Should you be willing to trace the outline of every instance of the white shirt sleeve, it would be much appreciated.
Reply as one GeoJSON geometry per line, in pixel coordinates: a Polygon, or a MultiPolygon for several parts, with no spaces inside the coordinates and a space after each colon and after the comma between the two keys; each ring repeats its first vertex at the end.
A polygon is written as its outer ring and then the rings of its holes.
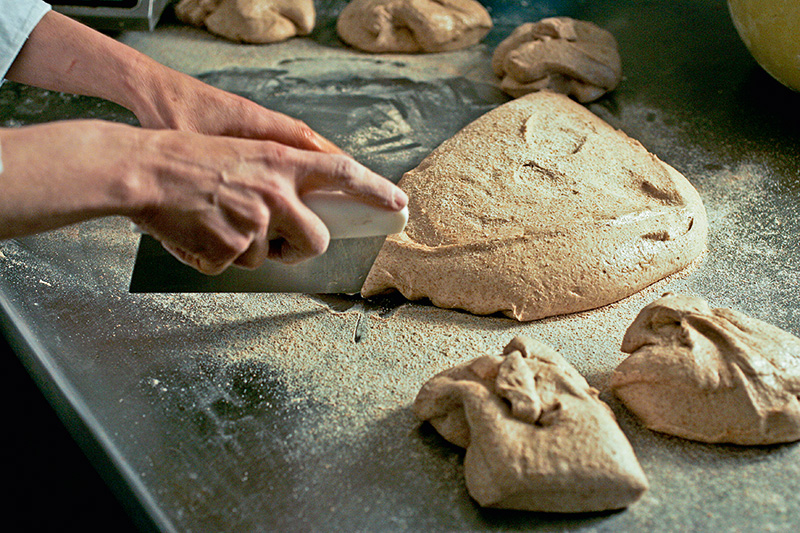
{"type": "Polygon", "coordinates": [[[2,80],[30,34],[41,19],[50,9],[50,5],[41,0],[0,0],[0,80],[2,80]]]}

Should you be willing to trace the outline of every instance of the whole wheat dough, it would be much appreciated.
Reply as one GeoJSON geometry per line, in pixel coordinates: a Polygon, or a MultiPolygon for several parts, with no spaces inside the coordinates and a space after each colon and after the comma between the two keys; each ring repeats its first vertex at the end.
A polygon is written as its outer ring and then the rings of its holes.
{"type": "Polygon", "coordinates": [[[175,7],[176,14],[181,21],[197,26],[205,26],[210,32],[233,41],[251,43],[269,43],[282,41],[297,35],[305,35],[311,32],[315,23],[315,12],[313,0],[181,0],[175,7]]]}
{"type": "Polygon", "coordinates": [[[515,97],[544,89],[574,96],[579,102],[589,102],[614,89],[620,83],[622,68],[616,40],[611,33],[589,22],[563,17],[556,17],[521,25],[512,32],[510,36],[500,43],[493,54],[492,65],[495,74],[502,79],[501,89],[515,97]]]}
{"type": "Polygon", "coordinates": [[[409,221],[405,231],[386,240],[361,290],[365,297],[396,289],[409,299],[429,298],[435,306],[463,309],[476,314],[503,313],[522,321],[585,310],[617,301],[690,264],[705,248],[707,225],[705,210],[695,189],[682,175],[567,96],[541,91],[510,102],[477,119],[440,146],[398,182],[409,196],[409,221]]]}
{"type": "Polygon", "coordinates": [[[337,31],[341,39],[356,48],[370,52],[397,52],[404,53],[449,51],[467,47],[479,42],[492,27],[491,17],[483,6],[475,0],[352,0],[342,11],[337,21],[337,31]]]}
{"type": "Polygon", "coordinates": [[[730,309],[711,309],[705,301],[696,297],[668,293],[642,310],[623,337],[622,350],[631,354],[612,374],[611,387],[616,396],[651,429],[689,439],[706,442],[760,445],[800,440],[800,339],[774,326],[730,309]]]}
{"type": "Polygon", "coordinates": [[[470,495],[482,506],[549,512],[587,512],[623,508],[636,501],[648,489],[648,483],[631,447],[607,405],[598,399],[598,391],[592,388],[562,356],[545,345],[531,339],[516,337],[505,347],[503,354],[479,357],[438,374],[423,386],[413,404],[414,413],[422,420],[430,422],[445,439],[466,449],[464,468],[466,483],[470,495]]]}

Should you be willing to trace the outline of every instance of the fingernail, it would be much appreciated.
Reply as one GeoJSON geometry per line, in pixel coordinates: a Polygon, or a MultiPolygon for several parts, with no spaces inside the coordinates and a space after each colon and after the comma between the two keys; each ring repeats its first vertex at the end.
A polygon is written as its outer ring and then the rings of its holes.
{"type": "Polygon", "coordinates": [[[408,203],[408,197],[406,193],[401,189],[399,187],[395,187],[393,193],[392,202],[392,206],[397,210],[403,209],[408,203]]]}

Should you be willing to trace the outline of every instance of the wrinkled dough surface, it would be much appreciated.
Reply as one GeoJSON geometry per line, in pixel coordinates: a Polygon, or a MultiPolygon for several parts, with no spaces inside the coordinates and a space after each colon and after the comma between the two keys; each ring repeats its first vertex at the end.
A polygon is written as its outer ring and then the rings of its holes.
{"type": "Polygon", "coordinates": [[[479,357],[437,375],[424,385],[413,404],[414,411],[421,420],[429,421],[446,440],[467,449],[464,462],[465,479],[470,495],[482,506],[549,512],[586,512],[623,508],[634,502],[647,490],[648,484],[632,449],[607,405],[598,399],[598,394],[561,355],[543,344],[528,338],[516,337],[507,345],[502,354],[479,357]]]}
{"type": "Polygon", "coordinates": [[[337,31],[341,39],[355,48],[370,52],[396,52],[405,53],[450,51],[467,47],[479,42],[492,27],[491,17],[483,6],[475,0],[353,0],[343,10],[337,20],[337,31]]]}
{"type": "Polygon", "coordinates": [[[702,298],[668,293],[642,310],[623,337],[622,351],[632,354],[612,373],[611,390],[650,429],[697,441],[746,445],[760,445],[800,440],[800,339],[774,326],[730,309],[711,309],[702,298]]]}
{"type": "Polygon", "coordinates": [[[316,13],[314,7],[313,0],[181,0],[175,7],[176,14],[181,21],[197,26],[205,26],[211,33],[234,41],[258,44],[282,41],[297,35],[306,35],[311,32],[314,26],[316,13]]]}
{"type": "Polygon", "coordinates": [[[621,80],[622,68],[616,40],[612,34],[592,23],[564,17],[546,18],[536,23],[526,23],[516,28],[509,37],[499,44],[493,55],[492,66],[496,75],[502,79],[501,89],[515,97],[544,89],[572,96],[580,102],[589,102],[614,89],[621,80]]]}
{"type": "Polygon", "coordinates": [[[398,182],[409,196],[409,221],[404,233],[388,237],[362,288],[365,297],[396,289],[409,299],[429,298],[435,306],[463,309],[476,314],[502,313],[523,321],[595,308],[625,298],[654,282],[685,267],[704,250],[707,227],[705,210],[695,188],[681,175],[631,139],[567,97],[543,90],[512,101],[482,116],[440,146],[398,182]]]}

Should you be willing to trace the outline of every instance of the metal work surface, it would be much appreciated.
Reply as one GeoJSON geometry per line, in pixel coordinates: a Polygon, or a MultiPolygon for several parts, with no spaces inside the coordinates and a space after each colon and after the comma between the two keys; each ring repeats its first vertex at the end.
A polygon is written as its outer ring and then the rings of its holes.
{"type": "MultiPolygon", "coordinates": [[[[608,393],[607,378],[624,356],[619,350],[622,335],[639,310],[666,290],[703,295],[714,307],[732,307],[800,335],[800,95],[785,89],[759,69],[737,37],[723,1],[663,0],[620,2],[489,2],[496,26],[482,44],[460,52],[424,56],[368,55],[349,50],[334,36],[335,15],[345,2],[319,3],[319,24],[311,37],[260,47],[229,44],[196,29],[164,24],[154,33],[126,33],[119,38],[158,60],[304,120],[372,168],[395,180],[466,123],[506,100],[488,66],[493,49],[517,24],[557,14],[593,21],[614,33],[620,44],[624,78],[618,90],[588,107],[681,171],[697,187],[707,207],[710,222],[709,251],[696,265],[623,301],[598,310],[524,324],[502,317],[482,317],[393,298],[368,303],[358,298],[271,294],[131,294],[128,289],[138,239],[124,219],[106,219],[0,244],[0,302],[3,327],[55,406],[126,498],[134,498],[157,528],[179,531],[565,530],[570,531],[795,531],[800,523],[800,445],[744,447],[699,444],[647,431],[608,393]],[[642,500],[622,512],[569,516],[480,509],[469,497],[463,483],[462,452],[416,421],[409,406],[421,385],[435,373],[478,355],[497,352],[516,334],[530,334],[561,352],[609,402],[652,484],[642,500]]],[[[3,127],[63,118],[95,117],[134,122],[130,114],[111,104],[6,84],[0,90],[3,127]]]]}

